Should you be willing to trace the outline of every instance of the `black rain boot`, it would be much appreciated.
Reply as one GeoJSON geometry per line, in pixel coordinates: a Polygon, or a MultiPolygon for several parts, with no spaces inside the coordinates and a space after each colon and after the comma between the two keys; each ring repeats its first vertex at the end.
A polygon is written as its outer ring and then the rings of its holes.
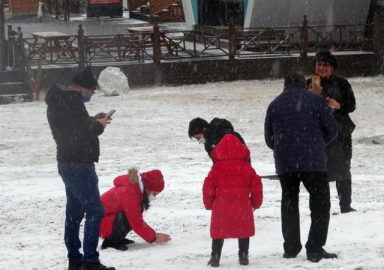
{"type": "Polygon", "coordinates": [[[247,265],[249,264],[248,253],[249,252],[243,251],[239,251],[239,264],[242,265],[247,265]]]}
{"type": "Polygon", "coordinates": [[[219,267],[220,263],[220,259],[221,255],[220,253],[216,253],[216,254],[211,255],[211,257],[208,263],[208,265],[210,265],[212,267],[219,267]]]}

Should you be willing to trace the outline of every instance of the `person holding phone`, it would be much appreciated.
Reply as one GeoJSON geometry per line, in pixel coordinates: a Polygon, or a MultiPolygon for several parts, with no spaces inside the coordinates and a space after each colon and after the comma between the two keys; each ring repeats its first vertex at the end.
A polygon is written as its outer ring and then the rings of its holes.
{"type": "Polygon", "coordinates": [[[338,194],[341,213],[347,213],[357,211],[351,207],[352,199],[351,163],[352,155],[352,139],[351,135],[355,128],[355,125],[349,115],[356,109],[356,103],[354,94],[351,85],[346,79],[334,74],[334,70],[338,67],[338,62],[334,55],[329,50],[321,50],[315,56],[315,75],[320,77],[320,85],[315,85],[310,78],[307,82],[309,90],[324,97],[332,111],[333,115],[339,126],[339,130],[338,135],[326,148],[328,168],[328,177],[329,181],[335,181],[338,194]]]}
{"type": "Polygon", "coordinates": [[[103,132],[111,118],[106,118],[106,113],[99,113],[93,117],[89,115],[84,103],[90,101],[98,85],[90,67],[86,68],[76,73],[68,87],[58,84],[51,86],[46,95],[45,100],[47,106],[47,117],[57,148],[58,171],[65,185],[66,199],[66,214],[64,238],[68,253],[69,265],[67,270],[115,270],[115,267],[107,267],[100,263],[99,256],[97,249],[99,238],[99,230],[101,221],[104,216],[104,211],[99,192],[97,176],[94,163],[99,161],[100,150],[98,138],[103,132]],[[84,230],[83,255],[80,251],[81,243],[79,237],[80,225],[86,214],[86,218],[84,230]]]}

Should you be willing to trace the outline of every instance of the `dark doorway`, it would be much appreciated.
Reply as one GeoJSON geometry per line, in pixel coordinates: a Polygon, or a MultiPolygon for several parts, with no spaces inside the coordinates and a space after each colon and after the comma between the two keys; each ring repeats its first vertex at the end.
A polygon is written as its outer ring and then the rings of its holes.
{"type": "Polygon", "coordinates": [[[229,25],[230,19],[232,16],[236,25],[243,25],[244,21],[244,7],[243,0],[199,0],[199,19],[200,25],[212,25],[216,26],[225,25],[229,25]]]}

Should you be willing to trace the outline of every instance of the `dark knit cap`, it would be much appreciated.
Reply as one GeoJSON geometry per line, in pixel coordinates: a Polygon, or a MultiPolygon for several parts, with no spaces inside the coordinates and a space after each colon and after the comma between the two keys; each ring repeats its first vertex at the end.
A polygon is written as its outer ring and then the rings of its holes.
{"type": "Polygon", "coordinates": [[[322,50],[318,52],[317,52],[315,56],[315,65],[317,61],[323,61],[329,63],[335,69],[337,68],[338,64],[337,60],[333,54],[328,50],[322,50]]]}
{"type": "Polygon", "coordinates": [[[98,87],[98,83],[92,71],[90,66],[88,66],[83,69],[77,72],[72,79],[71,83],[74,84],[78,85],[85,88],[94,90],[98,87]]]}

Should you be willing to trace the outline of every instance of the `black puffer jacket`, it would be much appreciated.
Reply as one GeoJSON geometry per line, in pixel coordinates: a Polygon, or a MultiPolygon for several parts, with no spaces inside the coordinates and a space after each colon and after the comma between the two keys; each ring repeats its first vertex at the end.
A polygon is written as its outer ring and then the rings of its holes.
{"type": "Polygon", "coordinates": [[[45,97],[45,101],[48,106],[47,111],[48,121],[55,141],[57,146],[57,161],[64,163],[85,163],[98,162],[100,152],[98,136],[103,133],[104,129],[102,125],[98,122],[94,122],[89,115],[83,102],[83,97],[77,92],[67,88],[63,85],[55,84],[50,88],[45,97]]]}
{"type": "Polygon", "coordinates": [[[339,126],[339,130],[338,135],[335,140],[326,147],[327,158],[328,162],[328,177],[329,181],[338,181],[351,179],[351,174],[350,170],[352,154],[352,140],[351,135],[355,127],[355,125],[348,114],[351,113],[355,110],[356,106],[355,97],[351,86],[347,80],[341,77],[334,75],[327,79],[321,79],[321,85],[323,89],[321,95],[325,98],[329,97],[336,100],[341,106],[340,110],[333,110],[334,117],[339,126]]]}
{"type": "Polygon", "coordinates": [[[209,156],[212,160],[213,162],[212,156],[212,152],[215,147],[226,134],[230,134],[235,135],[245,146],[245,142],[244,140],[239,133],[235,132],[233,127],[232,125],[228,120],[219,118],[214,118],[209,124],[209,129],[208,129],[203,132],[204,137],[206,141],[204,145],[205,149],[209,156]]]}

